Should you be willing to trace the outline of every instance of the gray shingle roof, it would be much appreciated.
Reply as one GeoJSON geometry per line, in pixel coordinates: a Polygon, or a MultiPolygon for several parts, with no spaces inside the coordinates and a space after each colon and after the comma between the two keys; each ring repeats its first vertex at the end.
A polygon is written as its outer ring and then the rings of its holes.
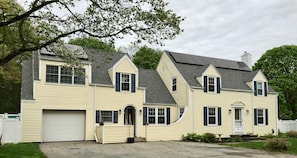
{"type": "Polygon", "coordinates": [[[146,87],[146,103],[151,103],[176,104],[176,103],[171,95],[169,91],[166,87],[162,80],[157,71],[153,70],[139,69],[139,86],[142,87],[146,87]]]}
{"type": "MultiPolygon", "coordinates": [[[[222,88],[234,89],[243,90],[251,90],[251,88],[245,83],[252,80],[259,71],[252,71],[246,64],[242,62],[222,59],[213,58],[191,55],[178,53],[167,51],[165,51],[171,60],[188,83],[190,86],[199,87],[203,87],[196,79],[197,76],[202,76],[202,74],[210,64],[214,65],[216,67],[222,78],[221,83],[222,81],[222,88]]],[[[269,86],[270,93],[275,91],[269,86]]]]}

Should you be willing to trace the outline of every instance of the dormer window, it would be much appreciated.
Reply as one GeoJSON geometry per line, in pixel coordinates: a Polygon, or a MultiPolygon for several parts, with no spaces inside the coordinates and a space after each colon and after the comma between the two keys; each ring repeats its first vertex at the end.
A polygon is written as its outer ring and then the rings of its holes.
{"type": "Polygon", "coordinates": [[[79,69],[75,68],[69,68],[61,66],[51,65],[46,65],[46,83],[66,84],[73,85],[85,85],[85,69],[83,68],[79,69]]]}
{"type": "Polygon", "coordinates": [[[208,92],[215,92],[215,87],[216,83],[215,82],[215,78],[213,77],[208,77],[208,92]]]}
{"type": "Polygon", "coordinates": [[[204,81],[203,79],[204,85],[204,92],[215,93],[220,93],[221,86],[220,86],[221,84],[220,77],[206,76],[204,76],[204,81]]]}
{"type": "Polygon", "coordinates": [[[254,81],[254,95],[257,96],[267,96],[268,89],[266,88],[268,87],[267,82],[254,81]]]}
{"type": "Polygon", "coordinates": [[[121,81],[121,91],[130,91],[130,74],[120,74],[122,75],[121,78],[122,76],[121,81]]]}
{"type": "Polygon", "coordinates": [[[134,74],[122,73],[118,73],[117,71],[116,76],[116,91],[118,92],[122,91],[123,92],[135,92],[136,88],[135,81],[136,83],[136,75],[134,74]]]}

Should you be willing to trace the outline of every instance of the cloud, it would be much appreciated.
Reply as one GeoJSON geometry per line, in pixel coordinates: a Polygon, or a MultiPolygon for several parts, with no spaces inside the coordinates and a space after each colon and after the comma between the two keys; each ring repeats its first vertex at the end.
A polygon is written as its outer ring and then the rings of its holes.
{"type": "Polygon", "coordinates": [[[181,16],[186,17],[186,19],[181,25],[185,31],[174,40],[165,42],[166,45],[164,49],[186,53],[236,60],[240,60],[240,56],[245,51],[252,53],[255,61],[268,49],[286,44],[297,44],[297,1],[293,0],[284,0],[280,1],[276,0],[261,0],[263,1],[252,0],[239,1],[233,0],[207,0],[209,1],[197,0],[194,4],[192,0],[174,1],[169,1],[169,7],[181,16]]]}

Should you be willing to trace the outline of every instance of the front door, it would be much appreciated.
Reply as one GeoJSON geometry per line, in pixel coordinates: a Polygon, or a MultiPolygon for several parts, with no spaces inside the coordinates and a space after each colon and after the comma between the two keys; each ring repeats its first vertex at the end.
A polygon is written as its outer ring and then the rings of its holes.
{"type": "Polygon", "coordinates": [[[242,110],[243,112],[242,108],[234,108],[234,134],[243,134],[243,123],[242,110]]]}
{"type": "Polygon", "coordinates": [[[127,125],[134,125],[134,134],[133,134],[135,137],[136,133],[136,125],[135,120],[136,122],[135,117],[135,108],[132,106],[127,106],[124,111],[124,124],[127,125]]]}

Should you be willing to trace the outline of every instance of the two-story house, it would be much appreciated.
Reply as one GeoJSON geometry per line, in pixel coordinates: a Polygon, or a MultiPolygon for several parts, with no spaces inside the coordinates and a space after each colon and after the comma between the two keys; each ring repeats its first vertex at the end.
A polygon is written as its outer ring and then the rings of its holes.
{"type": "Polygon", "coordinates": [[[243,62],[234,61],[168,52],[164,52],[160,60],[157,70],[150,70],[138,69],[127,55],[122,53],[103,53],[92,49],[88,49],[77,46],[68,45],[71,49],[75,49],[80,55],[82,67],[67,67],[63,61],[47,48],[34,53],[31,59],[23,62],[22,95],[21,99],[22,141],[27,142],[69,141],[80,140],[95,140],[102,143],[113,143],[126,142],[128,137],[143,137],[148,141],[165,140],[180,140],[182,135],[191,132],[202,134],[208,132],[220,134],[224,137],[228,137],[232,134],[245,134],[250,133],[262,135],[277,131],[277,94],[268,85],[268,81],[260,71],[253,71],[243,62]]]}

